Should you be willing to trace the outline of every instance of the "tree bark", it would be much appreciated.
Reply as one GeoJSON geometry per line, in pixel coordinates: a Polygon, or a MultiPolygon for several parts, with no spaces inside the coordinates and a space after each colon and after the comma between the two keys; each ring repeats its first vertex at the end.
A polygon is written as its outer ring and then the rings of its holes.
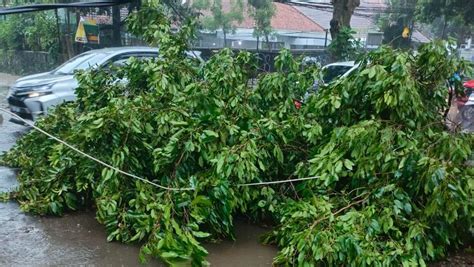
{"type": "Polygon", "coordinates": [[[112,23],[113,28],[112,37],[114,45],[115,46],[121,46],[121,24],[120,7],[116,5],[115,4],[112,8],[112,23]]]}
{"type": "Polygon", "coordinates": [[[336,38],[337,35],[342,27],[350,27],[350,21],[354,11],[360,4],[360,0],[332,0],[331,2],[333,6],[333,17],[330,23],[330,31],[332,39],[336,38]]]}
{"type": "Polygon", "coordinates": [[[224,44],[225,49],[227,46],[227,34],[226,30],[223,29],[224,44]]]}
{"type": "Polygon", "coordinates": [[[270,52],[272,50],[271,45],[270,43],[268,34],[265,34],[265,39],[267,47],[267,48],[270,52]]]}
{"type": "Polygon", "coordinates": [[[446,30],[448,22],[447,18],[445,17],[447,16],[443,16],[443,26],[441,39],[446,39],[446,30]]]}
{"type": "Polygon", "coordinates": [[[256,48],[257,54],[259,51],[259,37],[257,34],[256,40],[257,44],[256,48]]]}

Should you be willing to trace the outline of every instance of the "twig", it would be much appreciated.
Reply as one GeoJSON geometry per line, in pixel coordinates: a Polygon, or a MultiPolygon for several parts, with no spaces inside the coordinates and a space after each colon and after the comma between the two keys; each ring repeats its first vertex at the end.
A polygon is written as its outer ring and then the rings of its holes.
{"type": "MultiPolygon", "coordinates": [[[[368,196],[363,199],[361,199],[357,201],[353,202],[346,206],[336,211],[337,212],[332,213],[332,216],[335,216],[344,211],[350,208],[367,200],[369,196],[368,196]]],[[[327,219],[331,216],[328,215],[315,221],[310,227],[310,233],[314,227],[322,221],[327,219]]],[[[368,194],[367,192],[366,194],[368,194]]]]}

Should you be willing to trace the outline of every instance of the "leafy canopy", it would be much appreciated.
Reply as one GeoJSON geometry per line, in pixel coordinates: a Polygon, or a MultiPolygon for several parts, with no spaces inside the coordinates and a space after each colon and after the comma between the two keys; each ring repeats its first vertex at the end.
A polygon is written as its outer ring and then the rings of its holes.
{"type": "Polygon", "coordinates": [[[431,43],[421,47],[416,55],[384,47],[372,52],[360,62],[361,67],[347,78],[321,88],[318,94],[308,96],[300,109],[294,108],[293,99],[303,99],[319,73],[317,69],[304,66],[283,49],[276,60],[276,72],[259,75],[256,87],[248,82],[256,73],[255,57],[247,52],[235,54],[225,48],[203,65],[186,57],[187,44],[194,35],[194,21],[187,21],[179,31],[175,32],[161,5],[151,0],[129,22],[130,31],[143,36],[151,44],[160,44],[161,58],[144,62],[135,60],[113,74],[99,69],[77,75],[80,82],[77,102],[60,106],[36,125],[92,155],[123,170],[170,187],[195,188],[191,191],[166,191],[124,176],[87,159],[35,131],[28,133],[1,159],[8,165],[20,167],[18,189],[8,196],[16,199],[24,211],[40,214],[61,214],[91,206],[95,207],[98,221],[104,225],[109,241],[142,242],[140,258],[157,257],[170,264],[187,263],[196,266],[205,265],[207,252],[201,243],[234,237],[233,222],[235,214],[243,213],[257,221],[273,221],[275,228],[264,237],[264,242],[276,244],[280,249],[274,263],[285,265],[312,266],[317,264],[359,266],[424,265],[428,261],[444,257],[448,247],[459,245],[473,226],[474,171],[463,164],[472,155],[473,135],[445,132],[442,113],[446,105],[444,81],[451,71],[463,67],[443,42],[431,43]],[[240,186],[246,183],[308,177],[318,178],[287,184],[240,186]],[[115,82],[125,77],[128,84],[115,82]]]}

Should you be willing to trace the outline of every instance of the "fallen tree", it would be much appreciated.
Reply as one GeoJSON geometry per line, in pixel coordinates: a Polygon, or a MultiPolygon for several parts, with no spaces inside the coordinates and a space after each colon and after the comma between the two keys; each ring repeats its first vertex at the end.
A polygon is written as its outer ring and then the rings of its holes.
{"type": "Polygon", "coordinates": [[[223,50],[203,65],[185,56],[188,41],[194,34],[194,23],[188,20],[176,33],[159,4],[149,3],[128,22],[132,31],[143,35],[150,44],[160,43],[161,59],[145,62],[131,61],[129,65],[113,73],[95,69],[79,75],[78,102],[60,106],[36,125],[89,154],[122,170],[169,188],[165,189],[128,177],[89,159],[36,131],[28,132],[2,159],[3,163],[20,168],[18,190],[10,194],[26,212],[57,215],[91,206],[96,208],[98,221],[105,226],[109,241],[143,242],[140,258],[157,257],[168,263],[187,262],[197,266],[206,264],[207,252],[200,243],[233,237],[233,217],[240,212],[246,214],[258,222],[263,219],[273,221],[276,227],[264,237],[264,242],[277,244],[280,249],[274,263],[306,266],[318,264],[363,266],[416,265],[444,257],[448,248],[461,244],[465,236],[472,235],[474,174],[472,168],[464,165],[471,154],[474,141],[472,135],[445,131],[442,112],[446,106],[444,81],[454,69],[460,69],[463,63],[452,57],[443,41],[422,46],[416,55],[383,47],[371,53],[361,61],[361,67],[347,78],[320,89],[318,93],[307,98],[299,110],[293,104],[293,99],[303,99],[319,73],[317,69],[303,66],[284,49],[276,60],[277,72],[260,75],[256,86],[250,86],[249,80],[256,72],[255,60],[251,54],[223,50]],[[297,182],[269,184],[275,181],[311,177],[297,182]],[[125,77],[128,84],[116,82],[125,77]]]}

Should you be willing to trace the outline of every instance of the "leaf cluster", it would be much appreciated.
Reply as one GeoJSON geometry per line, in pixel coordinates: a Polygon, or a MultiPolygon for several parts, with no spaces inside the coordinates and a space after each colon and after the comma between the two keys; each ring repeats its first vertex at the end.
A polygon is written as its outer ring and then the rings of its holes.
{"type": "Polygon", "coordinates": [[[354,60],[358,55],[362,53],[362,46],[361,42],[353,37],[356,32],[347,27],[342,27],[336,36],[331,42],[328,48],[328,50],[332,57],[334,61],[341,61],[354,60]]]}

